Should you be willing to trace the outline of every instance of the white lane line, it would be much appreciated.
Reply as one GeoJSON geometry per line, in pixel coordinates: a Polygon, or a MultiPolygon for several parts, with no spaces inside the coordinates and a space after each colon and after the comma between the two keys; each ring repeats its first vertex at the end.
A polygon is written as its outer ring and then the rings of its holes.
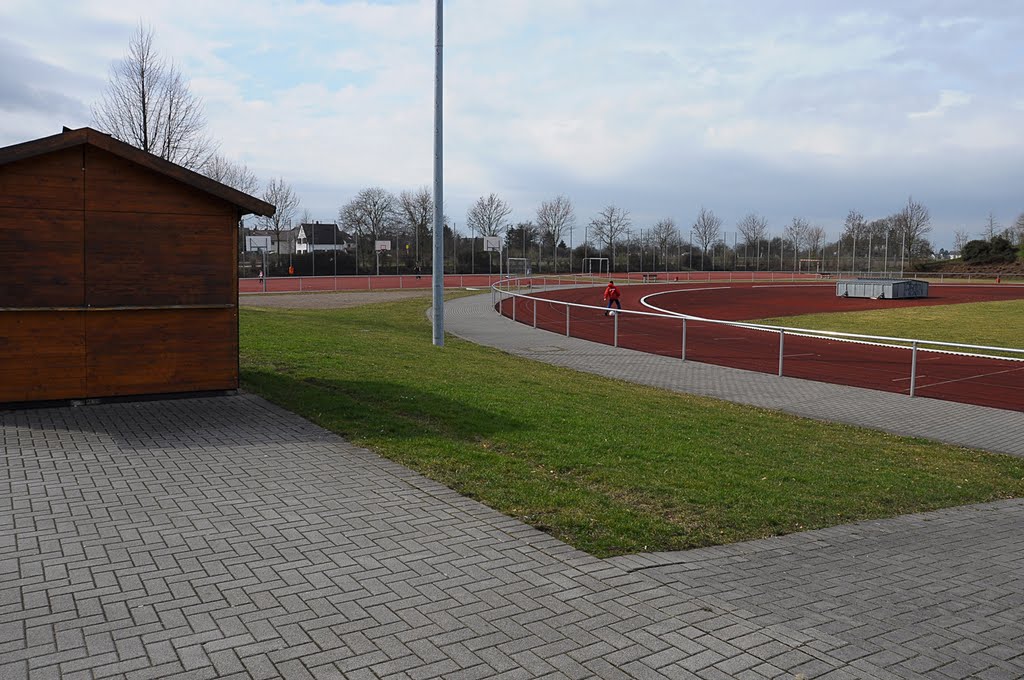
{"type": "Polygon", "coordinates": [[[763,284],[761,285],[752,285],[751,288],[799,288],[822,287],[827,287],[832,288],[835,284],[779,284],[775,285],[769,284],[763,284]]]}
{"type": "MultiPolygon", "coordinates": [[[[1024,370],[1024,366],[1016,368],[974,375],[961,378],[947,380],[929,384],[927,385],[920,385],[917,387],[930,387],[961,382],[970,381],[1002,374],[1011,373],[1024,370]]],[[[926,376],[918,376],[919,379],[926,376]]]]}

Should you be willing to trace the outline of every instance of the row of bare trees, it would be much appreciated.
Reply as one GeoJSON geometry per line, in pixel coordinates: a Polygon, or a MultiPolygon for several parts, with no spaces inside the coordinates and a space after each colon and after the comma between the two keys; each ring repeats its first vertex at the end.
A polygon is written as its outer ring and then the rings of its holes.
{"type": "MultiPolygon", "coordinates": [[[[808,267],[862,270],[873,262],[886,265],[892,260],[928,258],[932,249],[926,237],[931,228],[929,210],[911,196],[904,207],[892,215],[868,221],[856,210],[849,211],[841,237],[829,243],[825,229],[799,216],[783,227],[781,237],[770,236],[768,220],[754,212],[743,217],[735,226],[730,247],[723,229],[723,220],[711,210],[701,206],[687,233],[681,231],[672,217],[660,219],[648,228],[635,228],[629,211],[611,203],[584,224],[582,244],[571,243],[577,217],[572,201],[563,194],[541,202],[531,220],[512,223],[513,207],[494,193],[479,198],[467,211],[465,226],[472,238],[503,237],[505,255],[521,256],[535,263],[534,271],[558,271],[563,267],[574,270],[573,260],[596,256],[608,258],[611,268],[656,265],[667,268],[674,252],[677,268],[737,266],[797,269],[808,267]]],[[[339,210],[338,224],[360,237],[367,252],[375,239],[395,239],[416,245],[408,258],[419,265],[430,253],[428,242],[432,237],[432,198],[427,188],[395,195],[378,186],[362,190],[339,210]]],[[[446,217],[445,236],[455,246],[460,234],[446,217]]],[[[472,253],[484,247],[474,242],[472,253]]]]}

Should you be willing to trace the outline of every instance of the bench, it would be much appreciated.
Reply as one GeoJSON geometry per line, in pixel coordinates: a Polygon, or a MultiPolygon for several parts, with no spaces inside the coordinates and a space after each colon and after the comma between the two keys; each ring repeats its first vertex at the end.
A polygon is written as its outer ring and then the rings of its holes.
{"type": "Polygon", "coordinates": [[[654,273],[643,273],[642,276],[642,282],[645,283],[656,282],[658,279],[658,274],[654,273]]]}

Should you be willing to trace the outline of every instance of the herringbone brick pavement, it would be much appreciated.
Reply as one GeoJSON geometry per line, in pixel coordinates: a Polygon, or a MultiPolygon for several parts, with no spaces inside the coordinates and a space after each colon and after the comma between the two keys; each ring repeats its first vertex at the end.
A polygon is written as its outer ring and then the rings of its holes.
{"type": "MultiPolygon", "coordinates": [[[[774,548],[733,547],[666,556],[600,561],[341,439],[256,397],[244,395],[0,412],[0,679],[293,678],[887,678],[919,671],[939,677],[1001,677],[1000,672],[1023,672],[1013,608],[1019,610],[1020,546],[1005,554],[998,538],[986,549],[984,564],[954,560],[928,574],[927,564],[915,564],[910,545],[891,566],[882,547],[871,549],[873,571],[858,571],[858,553],[836,557],[817,539],[843,545],[842,527],[825,539],[800,534],[806,557],[836,576],[806,590],[795,586],[818,572],[800,572],[774,548]],[[826,616],[821,608],[837,603],[837,612],[826,616]],[[992,594],[993,607],[979,607],[992,594]]],[[[990,512],[970,530],[1010,537],[1001,512],[990,512]]],[[[933,561],[942,530],[929,541],[933,561]]],[[[954,514],[935,525],[960,526],[954,514]]]]}

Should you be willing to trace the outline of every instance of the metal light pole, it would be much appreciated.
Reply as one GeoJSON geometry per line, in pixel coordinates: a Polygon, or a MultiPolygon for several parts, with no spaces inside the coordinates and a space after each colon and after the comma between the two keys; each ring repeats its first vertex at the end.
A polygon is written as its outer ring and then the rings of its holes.
{"type": "Polygon", "coordinates": [[[443,240],[443,202],[442,123],[443,27],[443,0],[436,0],[435,90],[434,133],[434,191],[433,202],[434,214],[433,218],[434,232],[433,241],[434,249],[432,266],[433,344],[440,347],[444,345],[444,291],[443,268],[444,249],[443,240]]]}

